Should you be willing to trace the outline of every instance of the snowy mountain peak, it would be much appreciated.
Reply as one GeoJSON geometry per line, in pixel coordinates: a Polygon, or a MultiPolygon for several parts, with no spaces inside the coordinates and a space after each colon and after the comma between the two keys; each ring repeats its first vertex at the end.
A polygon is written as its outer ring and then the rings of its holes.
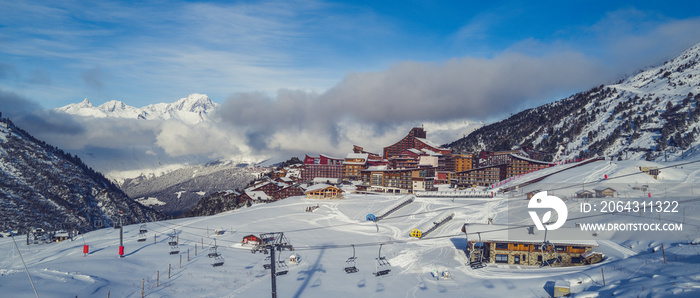
{"type": "Polygon", "coordinates": [[[94,106],[86,97],[82,102],[76,105],[76,107],[94,107],[94,106]]]}
{"type": "Polygon", "coordinates": [[[215,105],[207,95],[203,94],[195,94],[188,95],[186,98],[182,98],[171,105],[174,110],[190,112],[206,112],[215,108],[215,105]]]}
{"type": "Polygon", "coordinates": [[[108,112],[113,112],[117,110],[125,110],[127,106],[123,102],[115,100],[111,100],[99,106],[99,109],[108,112]]]}
{"type": "Polygon", "coordinates": [[[86,99],[82,102],[78,104],[72,104],[56,109],[57,111],[75,115],[100,118],[109,117],[126,118],[146,120],[163,120],[174,119],[182,121],[189,124],[195,124],[208,119],[208,114],[215,110],[218,105],[212,101],[207,95],[195,93],[169,104],[165,103],[152,104],[141,108],[138,108],[127,105],[123,102],[115,100],[111,100],[97,107],[96,107],[86,99]]]}

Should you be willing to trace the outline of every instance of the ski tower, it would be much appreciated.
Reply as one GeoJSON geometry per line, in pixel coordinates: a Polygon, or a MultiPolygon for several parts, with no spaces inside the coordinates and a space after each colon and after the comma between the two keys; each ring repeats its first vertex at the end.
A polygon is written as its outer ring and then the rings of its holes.
{"type": "MultiPolygon", "coordinates": [[[[265,254],[269,254],[269,268],[271,271],[271,298],[277,298],[276,277],[279,275],[286,275],[288,272],[288,268],[286,263],[279,257],[276,261],[275,256],[276,251],[280,253],[285,250],[291,251],[295,250],[286,237],[285,237],[283,232],[273,232],[269,233],[263,233],[259,235],[260,242],[250,251],[253,253],[261,252],[265,254]],[[281,270],[277,273],[276,265],[279,265],[281,270]]],[[[267,265],[263,267],[267,269],[267,265]]],[[[264,259],[268,261],[268,258],[264,259]]]]}

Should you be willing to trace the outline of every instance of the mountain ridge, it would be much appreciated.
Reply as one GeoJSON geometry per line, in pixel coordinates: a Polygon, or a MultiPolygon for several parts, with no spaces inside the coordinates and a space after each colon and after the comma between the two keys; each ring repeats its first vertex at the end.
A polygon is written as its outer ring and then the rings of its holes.
{"type": "Polygon", "coordinates": [[[195,124],[209,119],[209,114],[217,108],[218,104],[213,102],[206,94],[193,93],[172,103],[160,103],[148,105],[141,108],[132,107],[118,100],[110,100],[98,106],[94,106],[87,98],[79,103],[69,104],[65,106],[54,109],[56,111],[73,115],[102,118],[111,117],[150,120],[160,120],[177,119],[189,124],[195,124]]]}
{"type": "Polygon", "coordinates": [[[484,150],[509,150],[520,147],[528,147],[551,153],[553,160],[559,160],[599,155],[651,160],[681,159],[696,151],[700,122],[700,44],[697,44],[662,65],[643,70],[614,84],[601,85],[554,102],[519,112],[503,120],[481,127],[465,137],[445,145],[459,152],[474,152],[484,150]]]}
{"type": "Polygon", "coordinates": [[[6,118],[0,118],[0,190],[0,212],[3,216],[0,226],[4,231],[9,229],[26,232],[33,227],[40,227],[48,230],[67,229],[66,225],[70,224],[80,231],[90,231],[105,225],[113,225],[116,219],[122,215],[126,223],[150,221],[164,218],[161,214],[132,200],[114,184],[100,173],[85,165],[79,158],[35,138],[6,118]]]}

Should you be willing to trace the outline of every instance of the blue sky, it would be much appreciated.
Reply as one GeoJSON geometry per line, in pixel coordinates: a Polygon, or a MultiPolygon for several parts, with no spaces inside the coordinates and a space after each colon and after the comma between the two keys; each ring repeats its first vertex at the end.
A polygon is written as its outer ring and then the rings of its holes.
{"type": "MultiPolygon", "coordinates": [[[[93,1],[0,1],[0,90],[17,94],[50,109],[89,98],[96,105],[115,98],[137,107],[159,102],[172,102],[191,93],[207,93],[215,102],[223,102],[233,94],[261,91],[274,97],[279,89],[291,89],[322,93],[342,83],[349,75],[384,72],[405,62],[427,63],[441,66],[455,59],[478,59],[496,64],[499,58],[510,53],[522,54],[525,58],[544,59],[565,53],[578,55],[581,62],[571,67],[591,67],[607,71],[600,78],[609,79],[645,66],[659,63],[700,41],[700,4],[695,1],[328,1],[93,1]]],[[[600,83],[588,80],[580,85],[568,84],[538,93],[541,98],[520,98],[537,102],[555,99],[600,83]]]]}
{"type": "Polygon", "coordinates": [[[356,144],[374,152],[398,140],[412,127],[425,124],[430,139],[441,144],[451,142],[474,130],[476,121],[493,122],[524,109],[551,102],[599,85],[614,82],[643,68],[658,65],[700,42],[700,1],[226,1],[0,1],[0,112],[36,137],[88,160],[114,158],[113,164],[127,164],[120,156],[141,156],[145,158],[228,158],[250,156],[286,158],[321,153],[343,156],[356,144]],[[154,103],[170,103],[193,93],[204,93],[220,105],[214,122],[188,126],[168,121],[160,122],[74,117],[49,110],[88,98],[95,106],[114,99],[139,108],[154,103]]]}

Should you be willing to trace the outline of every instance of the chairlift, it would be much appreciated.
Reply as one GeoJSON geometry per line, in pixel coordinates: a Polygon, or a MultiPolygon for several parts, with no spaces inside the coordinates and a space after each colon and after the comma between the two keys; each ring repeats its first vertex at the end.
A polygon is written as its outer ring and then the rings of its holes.
{"type": "Polygon", "coordinates": [[[359,270],[356,266],[356,260],[357,258],[355,254],[355,249],[354,245],[352,245],[353,251],[353,255],[346,260],[344,270],[346,274],[355,273],[359,271],[359,270]]]}
{"type": "Polygon", "coordinates": [[[269,269],[267,270],[271,269],[271,264],[269,263],[270,259],[270,255],[269,255],[265,257],[264,260],[265,263],[263,265],[264,269],[269,269]]]}
{"type": "Polygon", "coordinates": [[[213,258],[219,255],[218,251],[217,250],[216,240],[214,240],[214,243],[210,245],[208,253],[208,257],[211,258],[213,258]]]}
{"type": "Polygon", "coordinates": [[[547,233],[548,229],[545,229],[545,235],[544,240],[540,248],[542,255],[542,262],[539,267],[550,266],[554,266],[557,262],[561,262],[556,249],[555,245],[547,240],[547,233]],[[544,253],[548,253],[549,256],[555,256],[552,258],[546,259],[547,255],[544,253]]]}
{"type": "Polygon", "coordinates": [[[145,242],[147,240],[147,236],[146,233],[139,233],[137,241],[140,242],[145,242]]]}
{"type": "Polygon", "coordinates": [[[389,262],[385,257],[381,256],[381,249],[383,245],[384,244],[380,244],[379,253],[377,258],[376,259],[376,270],[373,274],[377,277],[381,276],[386,275],[391,271],[391,266],[389,262]]]}
{"type": "Polygon", "coordinates": [[[221,266],[224,264],[224,258],[220,255],[222,254],[218,254],[213,258],[212,262],[212,266],[214,267],[221,266]]]}
{"type": "Polygon", "coordinates": [[[281,258],[281,254],[282,253],[278,254],[277,268],[281,269],[278,271],[276,271],[276,276],[285,275],[288,273],[288,266],[286,262],[281,258]]]}
{"type": "MultiPolygon", "coordinates": [[[[479,240],[477,243],[472,244],[472,246],[469,252],[469,264],[472,269],[478,269],[482,268],[486,266],[483,261],[483,252],[484,246],[480,236],[480,232],[477,233],[479,240]],[[476,246],[478,242],[479,248],[477,250],[476,246]]],[[[465,234],[466,236],[466,231],[465,234]]]]}
{"type": "Polygon", "coordinates": [[[174,230],[173,234],[170,237],[168,244],[171,246],[177,246],[178,244],[177,238],[175,230],[174,230]]]}
{"type": "Polygon", "coordinates": [[[176,234],[174,230],[174,232],[173,235],[171,235],[168,243],[170,247],[170,253],[171,255],[175,254],[179,254],[179,247],[176,234]]]}
{"type": "Polygon", "coordinates": [[[140,225],[139,232],[141,234],[146,234],[148,232],[147,227],[148,226],[144,223],[140,225]]]}
{"type": "Polygon", "coordinates": [[[561,261],[556,250],[556,246],[550,242],[546,241],[541,245],[540,249],[542,253],[542,262],[540,266],[540,267],[549,266],[553,266],[557,263],[561,261]],[[552,258],[547,259],[545,253],[548,253],[549,256],[555,256],[552,258]]]}

